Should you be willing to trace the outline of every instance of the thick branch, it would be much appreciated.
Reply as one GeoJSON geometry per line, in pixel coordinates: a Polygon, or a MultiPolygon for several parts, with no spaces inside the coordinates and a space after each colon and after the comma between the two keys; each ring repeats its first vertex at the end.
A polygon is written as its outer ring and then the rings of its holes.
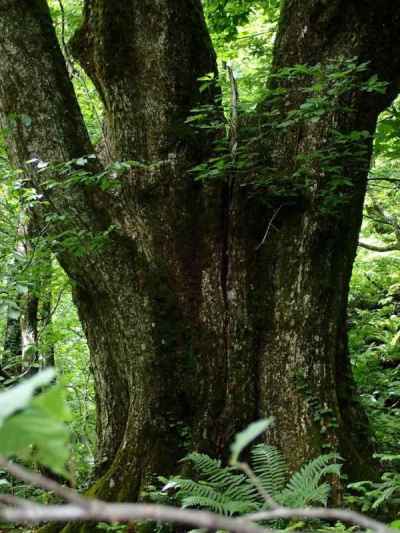
{"type": "MultiPolygon", "coordinates": [[[[16,523],[37,523],[47,521],[59,522],[80,521],[135,522],[145,520],[161,522],[174,523],[212,530],[222,529],[238,533],[258,533],[267,531],[251,522],[260,521],[300,518],[304,519],[339,520],[373,530],[379,533],[388,533],[393,531],[380,522],[353,511],[337,509],[315,508],[304,508],[292,509],[279,506],[263,489],[259,489],[266,502],[274,508],[269,511],[263,511],[246,515],[241,518],[227,518],[211,512],[185,509],[160,505],[146,504],[131,504],[109,503],[98,500],[88,500],[81,497],[77,492],[43,476],[7,461],[4,457],[0,457],[0,466],[19,479],[27,482],[34,486],[50,490],[72,503],[65,505],[43,505],[7,495],[0,495],[0,503],[7,505],[0,510],[0,520],[16,523]]],[[[248,465],[240,464],[241,468],[250,478],[254,483],[255,477],[248,465]]]]}
{"type": "Polygon", "coordinates": [[[385,245],[375,245],[367,243],[363,241],[359,241],[359,246],[363,248],[367,249],[371,251],[384,252],[399,251],[400,249],[400,243],[395,243],[384,246],[385,245]]]}
{"type": "Polygon", "coordinates": [[[112,504],[92,500],[90,508],[85,508],[75,505],[45,505],[33,504],[20,507],[8,507],[0,510],[0,516],[3,521],[18,523],[37,523],[50,521],[55,522],[84,521],[129,522],[136,522],[146,520],[179,524],[212,530],[222,529],[238,533],[265,533],[265,529],[257,526],[246,520],[227,518],[207,511],[185,510],[167,506],[140,504],[112,504]]]}
{"type": "Polygon", "coordinates": [[[394,533],[395,530],[388,528],[382,523],[353,511],[337,509],[315,508],[293,509],[281,507],[270,511],[260,512],[240,518],[228,518],[206,511],[191,510],[159,505],[145,504],[124,504],[108,503],[94,500],[89,507],[85,508],[73,504],[65,505],[42,505],[33,503],[15,507],[6,507],[0,510],[0,517],[2,521],[17,523],[63,522],[76,521],[137,522],[145,520],[180,524],[210,530],[222,529],[238,533],[264,533],[269,530],[253,525],[252,521],[264,521],[282,519],[339,520],[381,533],[394,533]]]}

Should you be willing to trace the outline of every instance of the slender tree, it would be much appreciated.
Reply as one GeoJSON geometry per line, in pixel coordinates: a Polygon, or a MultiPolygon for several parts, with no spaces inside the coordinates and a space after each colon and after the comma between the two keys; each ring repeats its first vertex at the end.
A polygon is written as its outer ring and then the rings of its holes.
{"type": "MultiPolygon", "coordinates": [[[[359,2],[355,0],[284,0],[274,52],[273,72],[299,64],[314,65],[355,58],[357,64],[368,62],[367,76],[375,74],[389,83],[384,94],[353,89],[347,96],[347,111],[333,111],[317,122],[300,121],[267,141],[265,158],[275,175],[297,185],[300,157],[309,157],[307,180],[303,180],[301,194],[274,205],[265,201],[269,191],[235,181],[195,182],[190,169],[212,156],[214,139],[207,129],[194,130],[186,123],[192,109],[218,102],[217,89],[199,90],[198,78],[216,71],[215,58],[199,0],[99,0],[85,1],[83,24],[71,43],[73,52],[94,82],[104,105],[107,141],[111,159],[138,162],[121,177],[120,187],[107,192],[88,179],[65,188],[65,173],[58,166],[59,187],[46,187],[50,173],[45,164],[79,160],[79,164],[69,163],[70,172],[93,152],[44,0],[3,0],[0,6],[0,107],[12,161],[26,172],[45,200],[37,209],[54,233],[80,235],[87,246],[83,255],[67,247],[59,249],[59,259],[74,283],[74,297],[89,343],[96,385],[98,437],[97,481],[92,492],[108,499],[137,499],[150,472],[171,472],[182,453],[183,434],[190,437],[189,447],[222,454],[235,431],[257,417],[273,414],[277,420],[272,440],[283,449],[292,468],[318,452],[325,443],[341,451],[356,475],[368,468],[364,418],[358,406],[349,367],[346,336],[346,304],[351,271],[358,240],[373,135],[378,115],[397,95],[400,13],[391,0],[359,2]],[[333,211],[321,209],[321,199],[332,192],[333,175],[309,156],[333,146],[332,126],[339,134],[362,131],[370,133],[360,142],[364,150],[361,165],[344,150],[339,161],[347,182],[333,192],[340,198],[333,211]],[[89,240],[107,234],[101,247],[90,246],[89,240]]],[[[275,78],[270,87],[285,90],[284,108],[289,111],[303,104],[312,76],[275,78]]],[[[89,176],[101,170],[100,162],[87,158],[86,170],[89,176]]]]}
{"type": "Polygon", "coordinates": [[[19,316],[17,316],[15,309],[8,306],[7,313],[3,349],[3,353],[1,363],[1,372],[2,382],[7,381],[14,376],[15,368],[18,360],[20,362],[21,354],[21,330],[19,316]]]}
{"type": "Polygon", "coordinates": [[[53,326],[52,328],[53,316],[56,305],[53,301],[52,283],[53,273],[52,255],[48,249],[43,255],[43,269],[40,281],[39,315],[40,327],[38,333],[38,344],[40,367],[55,367],[55,346],[53,338],[53,326]]]}
{"type": "Polygon", "coordinates": [[[44,328],[51,329],[52,312],[51,307],[51,255],[49,250],[43,250],[45,242],[40,237],[37,218],[32,210],[21,208],[17,232],[14,254],[17,259],[9,280],[9,298],[14,297],[15,301],[9,302],[5,330],[2,361],[2,366],[6,379],[18,380],[47,366],[54,366],[54,346],[52,342],[42,343],[40,337],[43,332],[44,328]]]}

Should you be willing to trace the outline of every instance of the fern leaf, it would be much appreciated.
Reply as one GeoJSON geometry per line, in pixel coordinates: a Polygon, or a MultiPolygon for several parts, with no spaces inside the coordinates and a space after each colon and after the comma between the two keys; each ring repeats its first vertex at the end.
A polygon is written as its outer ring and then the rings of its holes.
{"type": "Polygon", "coordinates": [[[275,497],[284,487],[287,479],[287,467],[283,456],[279,450],[272,446],[264,444],[260,444],[253,447],[251,451],[252,465],[254,472],[260,481],[264,489],[271,497],[275,497]]]}
{"type": "Polygon", "coordinates": [[[224,507],[223,503],[214,499],[200,496],[188,496],[182,500],[182,508],[205,508],[216,513],[221,514],[226,514],[224,511],[224,507]]]}
{"type": "Polygon", "coordinates": [[[189,461],[193,466],[196,471],[203,477],[208,479],[212,476],[215,475],[221,471],[221,461],[214,459],[210,457],[206,454],[195,452],[193,452],[184,457],[183,461],[189,461]]]}
{"type": "Polygon", "coordinates": [[[295,472],[289,481],[287,486],[281,494],[280,503],[290,506],[302,506],[317,503],[325,505],[329,496],[330,488],[328,483],[321,483],[321,479],[328,474],[335,475],[340,475],[341,465],[332,462],[338,459],[337,453],[322,455],[302,466],[299,471],[295,472]]]}

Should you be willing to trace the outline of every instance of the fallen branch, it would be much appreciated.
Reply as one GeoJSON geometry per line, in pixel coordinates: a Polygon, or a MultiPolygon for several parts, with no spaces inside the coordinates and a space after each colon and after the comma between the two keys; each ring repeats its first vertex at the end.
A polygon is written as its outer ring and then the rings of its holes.
{"type": "Polygon", "coordinates": [[[380,533],[395,533],[395,530],[389,528],[382,523],[356,512],[348,510],[320,508],[311,508],[293,509],[282,507],[270,511],[266,511],[250,514],[240,518],[229,518],[207,511],[183,509],[168,506],[148,504],[110,503],[97,500],[91,500],[88,506],[84,507],[74,504],[52,505],[44,505],[25,501],[23,505],[17,503],[12,507],[7,506],[0,509],[0,520],[12,523],[23,523],[36,524],[44,522],[121,522],[138,522],[146,520],[157,522],[171,523],[211,530],[223,529],[237,533],[263,533],[270,531],[253,523],[259,521],[269,521],[281,519],[330,520],[338,520],[380,533]]]}
{"type": "Polygon", "coordinates": [[[82,507],[87,507],[90,501],[81,496],[74,490],[64,486],[36,472],[27,469],[21,466],[11,462],[2,456],[0,456],[0,467],[18,479],[31,485],[53,493],[70,502],[78,505],[82,507]]]}
{"type": "Polygon", "coordinates": [[[265,533],[265,528],[255,525],[251,521],[240,518],[229,518],[207,511],[189,510],[159,505],[145,504],[126,504],[108,503],[97,500],[92,500],[89,507],[85,508],[74,504],[54,505],[44,505],[32,503],[21,507],[7,507],[0,509],[0,519],[4,522],[37,524],[44,522],[82,522],[86,521],[93,522],[137,522],[148,520],[159,522],[172,523],[211,530],[223,529],[237,533],[265,533]]]}
{"type": "Polygon", "coordinates": [[[367,243],[363,241],[359,241],[358,246],[362,247],[371,251],[384,252],[396,251],[400,250],[400,243],[395,243],[387,245],[375,245],[367,243]]]}
{"type": "MultiPolygon", "coordinates": [[[[163,505],[131,503],[110,503],[94,499],[83,498],[76,491],[9,461],[0,456],[0,467],[19,479],[32,485],[50,491],[69,502],[68,504],[46,505],[4,494],[0,496],[0,521],[12,523],[23,523],[36,524],[46,522],[137,522],[146,520],[177,524],[210,530],[226,530],[235,533],[272,533],[272,530],[261,527],[256,523],[281,519],[328,520],[338,520],[380,533],[392,533],[396,532],[384,524],[359,513],[349,510],[321,508],[302,508],[294,509],[280,506],[259,487],[259,491],[272,509],[250,514],[237,518],[227,517],[208,511],[184,509],[163,505]]],[[[253,473],[241,464],[241,468],[253,479],[253,473]]]]}

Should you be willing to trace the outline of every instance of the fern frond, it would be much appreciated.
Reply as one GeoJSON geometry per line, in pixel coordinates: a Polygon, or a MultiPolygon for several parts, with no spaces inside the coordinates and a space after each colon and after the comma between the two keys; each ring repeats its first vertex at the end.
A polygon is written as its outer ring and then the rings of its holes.
{"type": "Polygon", "coordinates": [[[300,507],[305,507],[311,505],[317,504],[325,506],[327,502],[331,488],[328,483],[323,483],[315,487],[311,487],[306,484],[301,488],[297,488],[296,490],[285,488],[276,498],[277,502],[283,506],[295,508],[300,507]]]}
{"type": "MultiPolygon", "coordinates": [[[[244,473],[238,472],[236,467],[221,467],[221,461],[213,459],[204,454],[195,452],[186,456],[184,460],[189,461],[198,475],[199,479],[195,480],[176,477],[170,479],[177,491],[176,497],[183,507],[192,507],[205,508],[224,515],[233,516],[253,512],[264,507],[265,503],[252,482],[244,473]]],[[[330,490],[328,482],[322,482],[323,477],[329,474],[339,475],[341,466],[335,462],[339,459],[336,454],[323,455],[309,462],[293,475],[286,485],[287,473],[287,467],[282,454],[274,447],[264,444],[253,446],[251,453],[253,471],[262,485],[264,490],[280,504],[290,507],[301,507],[313,504],[326,504],[330,490]]]]}
{"type": "Polygon", "coordinates": [[[287,478],[287,466],[283,456],[279,450],[272,446],[264,444],[260,444],[253,447],[251,451],[251,461],[254,472],[260,481],[265,491],[272,497],[279,493],[284,488],[287,478]]]}
{"type": "Polygon", "coordinates": [[[182,507],[195,507],[206,508],[212,511],[229,516],[236,514],[242,514],[252,512],[257,510],[258,506],[256,503],[245,500],[235,500],[230,496],[224,493],[220,493],[212,490],[198,492],[196,487],[191,494],[186,494],[181,500],[182,507]]]}
{"type": "Polygon", "coordinates": [[[174,479],[175,484],[176,482],[177,494],[180,500],[186,497],[191,495],[203,497],[208,498],[213,498],[218,499],[219,493],[216,489],[205,482],[188,479],[184,479],[174,479]]]}
{"type": "Polygon", "coordinates": [[[182,508],[206,508],[216,513],[221,514],[227,514],[224,507],[224,503],[216,499],[199,496],[188,496],[182,500],[182,508]]]}
{"type": "Polygon", "coordinates": [[[303,506],[318,503],[325,506],[331,489],[328,483],[321,483],[321,479],[328,474],[335,475],[340,475],[341,465],[333,462],[338,459],[337,454],[326,454],[318,457],[302,466],[299,471],[295,472],[289,481],[286,488],[282,492],[279,499],[280,503],[290,506],[303,506]]]}
{"type": "Polygon", "coordinates": [[[225,495],[233,500],[247,502],[256,504],[258,500],[258,494],[257,490],[244,474],[231,474],[231,478],[227,479],[223,488],[223,491],[225,495]]]}
{"type": "Polygon", "coordinates": [[[229,516],[241,515],[258,511],[260,507],[258,503],[252,503],[244,500],[242,501],[233,501],[229,502],[225,505],[226,513],[229,516]]]}
{"type": "Polygon", "coordinates": [[[198,473],[203,477],[207,479],[220,473],[221,471],[221,461],[210,457],[206,454],[201,453],[197,452],[193,452],[186,455],[183,459],[183,461],[189,461],[193,466],[197,473],[198,473]]]}

